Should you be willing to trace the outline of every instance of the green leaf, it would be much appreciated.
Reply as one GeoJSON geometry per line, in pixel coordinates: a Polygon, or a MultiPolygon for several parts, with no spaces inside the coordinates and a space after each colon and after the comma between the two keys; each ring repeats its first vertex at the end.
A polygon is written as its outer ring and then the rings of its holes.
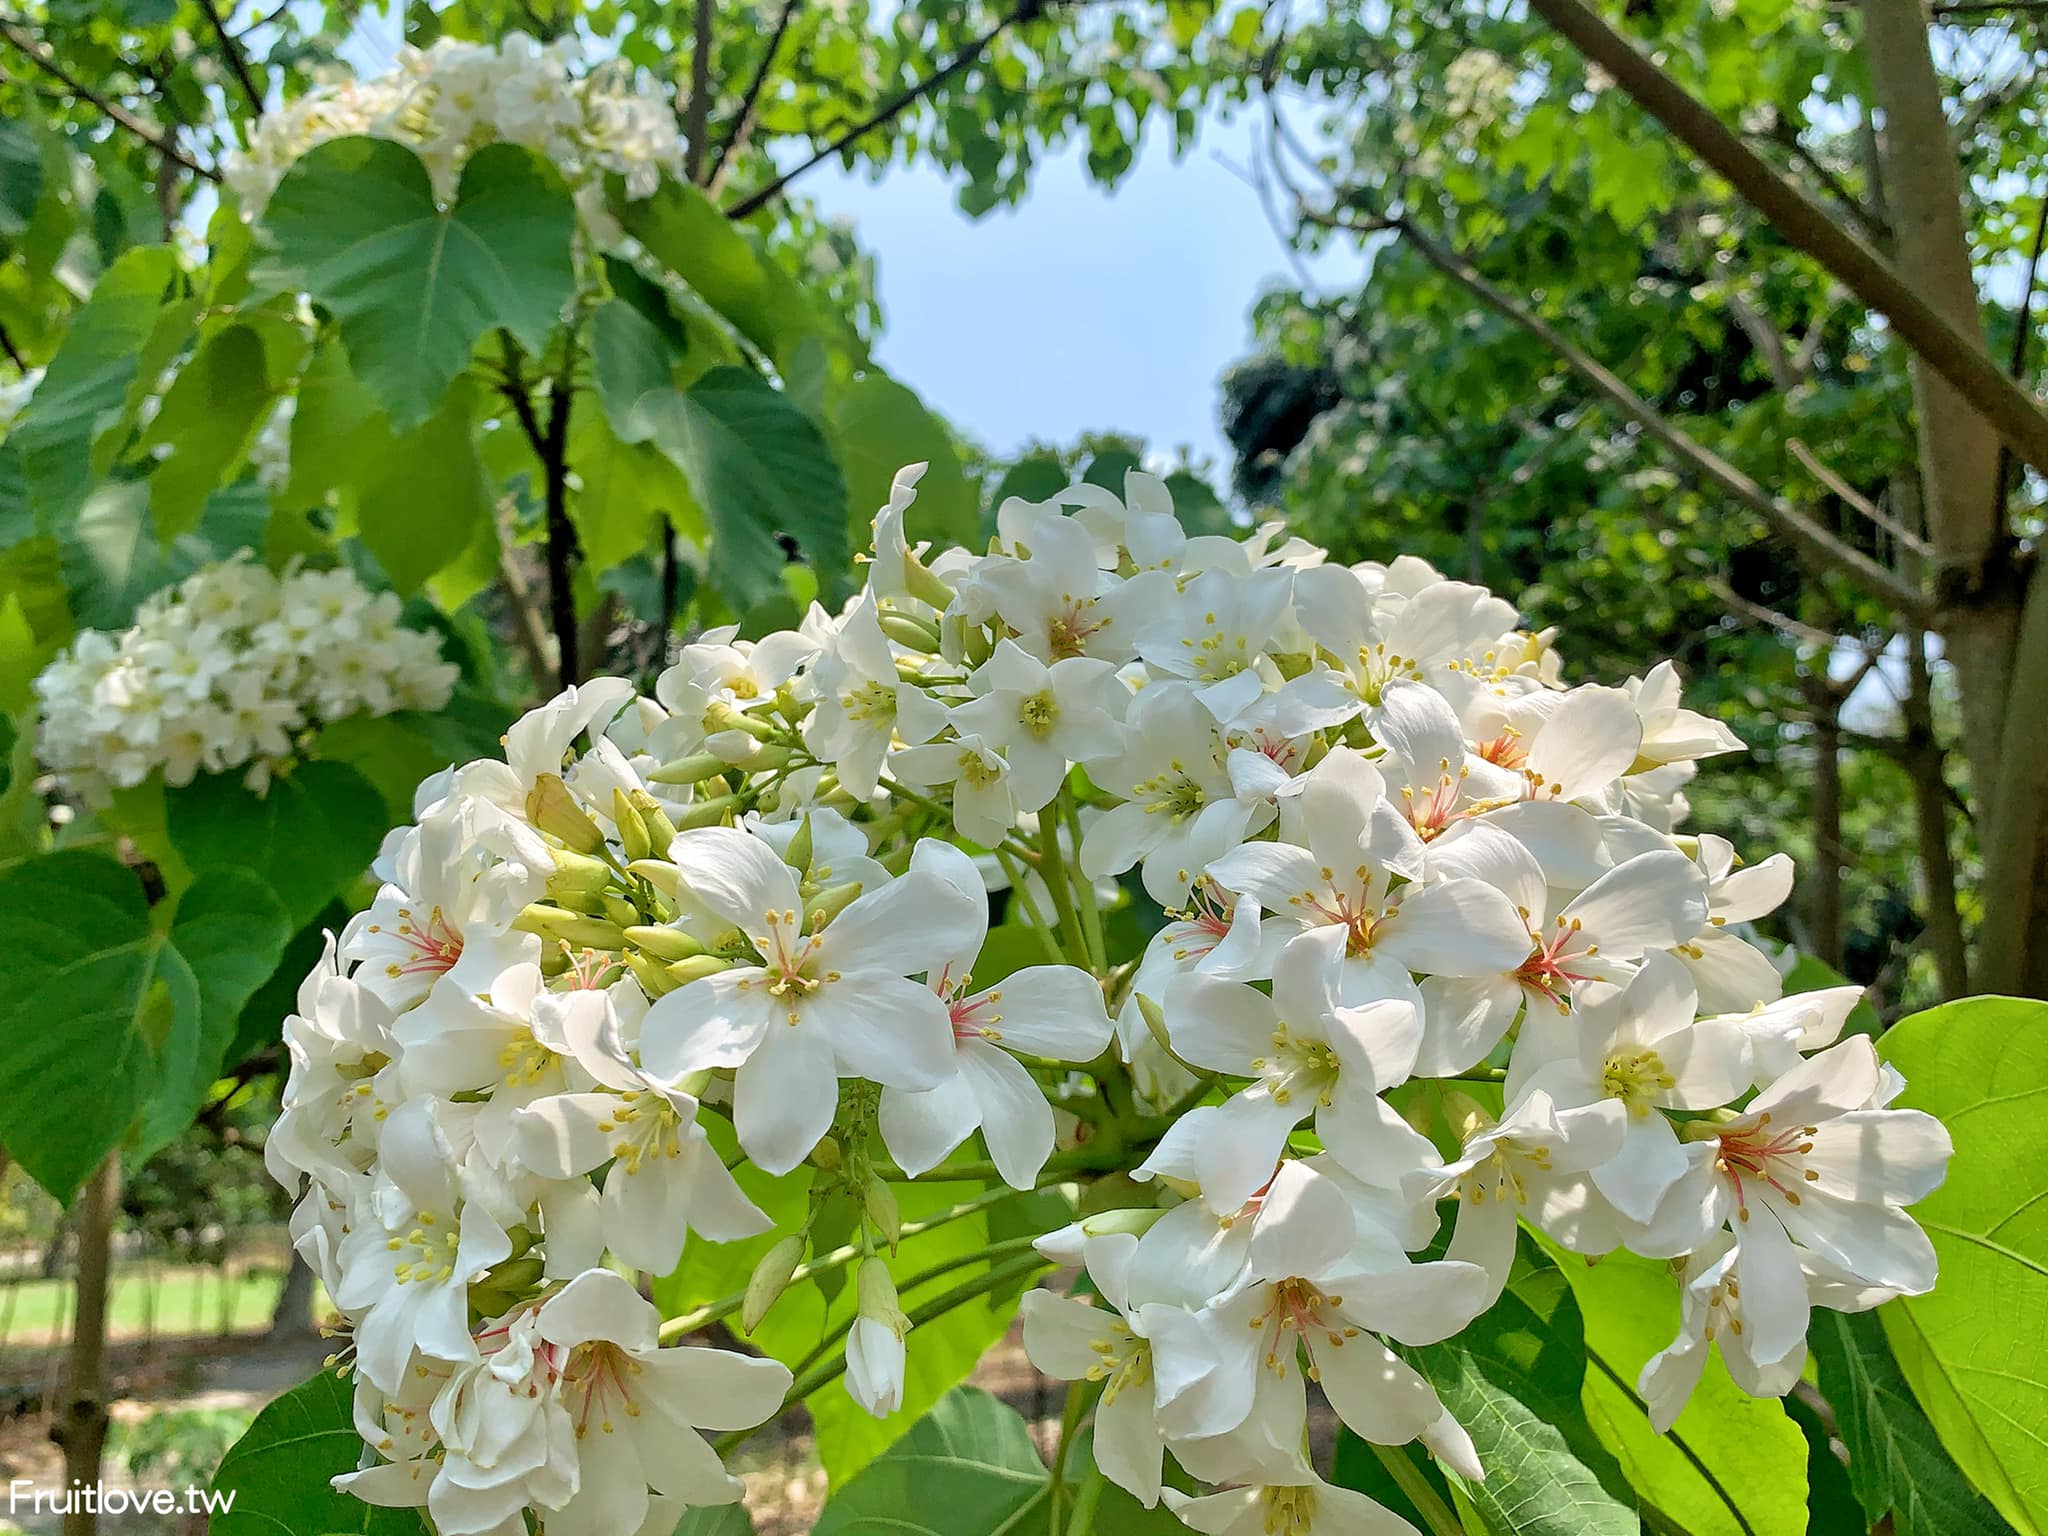
{"type": "Polygon", "coordinates": [[[576,220],[574,205],[555,170],[529,151],[505,143],[486,146],[467,160],[454,206],[444,211],[436,202],[425,167],[407,147],[383,139],[345,138],[318,145],[295,162],[270,200],[260,226],[276,257],[258,281],[308,292],[335,317],[357,375],[402,432],[429,417],[485,332],[502,325],[531,352],[543,350],[575,288],[572,247],[576,220]]]}
{"type": "Polygon", "coordinates": [[[658,547],[658,522],[665,517],[685,529],[696,527],[700,540],[702,517],[688,482],[674,462],[649,444],[620,441],[603,415],[578,400],[572,419],[568,454],[578,483],[569,506],[580,545],[592,571],[601,573],[658,547]]]}
{"type": "Polygon", "coordinates": [[[632,410],[644,394],[674,386],[675,345],[639,307],[622,299],[611,299],[597,307],[590,321],[589,342],[598,398],[613,432],[630,442],[632,410]]]}
{"type": "Polygon", "coordinates": [[[1619,1462],[1631,1488],[1693,1536],[1769,1536],[1806,1527],[1805,1440],[1776,1399],[1752,1399],[1738,1389],[1717,1362],[1710,1363],[1690,1402],[1668,1435],[1653,1432],[1634,1385],[1649,1356],[1668,1345],[1678,1332],[1679,1312],[1676,1285],[1666,1266],[1619,1252],[1593,1262],[1555,1251],[1552,1255],[1573,1291],[1583,1321],[1588,1363],[1582,1397],[1588,1418],[1599,1440],[1619,1462]]]}
{"type": "Polygon", "coordinates": [[[1051,1482],[1021,1415],[984,1391],[962,1387],[949,1393],[899,1441],[827,1500],[812,1536],[1009,1536],[1044,1528],[1051,1482]]]}
{"type": "Polygon", "coordinates": [[[1849,1480],[1869,1524],[1890,1516],[1897,1536],[1962,1536],[1966,1533],[2003,1533],[2010,1528],[1969,1485],[1944,1451],[1891,1355],[1881,1322],[1875,1315],[1816,1310],[1809,1339],[1821,1390],[1834,1411],[1836,1431],[1849,1452],[1849,1480]]]}
{"type": "Polygon", "coordinates": [[[132,1124],[157,1079],[157,1045],[196,1017],[200,1001],[192,977],[153,928],[138,873],[105,856],[87,851],[59,851],[0,870],[0,930],[8,935],[8,961],[0,975],[0,1013],[12,1026],[0,1032],[0,1070],[16,1088],[0,1097],[0,1139],[45,1190],[66,1203],[132,1124]]]}
{"type": "Polygon", "coordinates": [[[707,373],[686,391],[659,390],[642,398],[634,414],[634,436],[648,437],[682,469],[713,530],[708,583],[739,613],[776,594],[786,556],[778,535],[790,537],[837,602],[850,568],[845,512],[847,497],[840,471],[817,427],[784,395],[747,370],[724,366],[707,373]]]}
{"type": "Polygon", "coordinates": [[[1635,1536],[1640,1524],[1636,1512],[1602,1485],[1601,1472],[1617,1488],[1625,1486],[1619,1468],[1595,1437],[1581,1404],[1585,1375],[1585,1344],[1578,1308],[1564,1277],[1525,1242],[1522,1260],[1498,1302],[1454,1339],[1415,1351],[1415,1361],[1436,1388],[1447,1409],[1470,1434],[1488,1476],[1483,1482],[1463,1485],[1463,1492],[1492,1527],[1506,1536],[1635,1536]]]}
{"type": "Polygon", "coordinates": [[[344,509],[354,510],[353,490],[380,444],[390,441],[390,431],[376,402],[350,369],[346,352],[339,339],[329,336],[316,348],[298,386],[291,427],[289,479],[280,502],[296,510],[320,505],[331,492],[339,491],[344,509]]]}
{"type": "Polygon", "coordinates": [[[259,878],[281,901],[291,925],[278,939],[279,946],[366,872],[387,827],[385,804],[375,788],[357,771],[341,761],[314,760],[277,777],[260,798],[232,774],[202,775],[187,786],[167,791],[169,836],[194,875],[220,870],[243,870],[259,878]]]}
{"type": "Polygon", "coordinates": [[[608,200],[622,227],[755,345],[780,363],[815,325],[815,317],[801,288],[784,270],[762,254],[699,189],[665,177],[655,195],[638,201],[625,197],[622,184],[614,177],[608,185],[608,200]]]}
{"type": "Polygon", "coordinates": [[[39,530],[56,532],[84,503],[93,479],[93,445],[103,428],[120,417],[138,377],[138,359],[156,326],[165,293],[178,271],[175,255],[166,246],[129,250],[104,273],[89,300],[77,311],[38,388],[7,436],[18,447],[39,530]]]}
{"type": "Polygon", "coordinates": [[[357,509],[357,531],[365,548],[376,558],[395,589],[408,594],[463,553],[479,526],[491,516],[491,494],[477,453],[471,418],[471,390],[465,378],[448,389],[439,408],[427,421],[393,439],[381,432],[381,423],[371,423],[358,440],[358,450],[372,455],[364,467],[357,509]]]}
{"type": "Polygon", "coordinates": [[[171,951],[188,967],[197,989],[199,1007],[189,1019],[180,1017],[160,1054],[159,1074],[141,1119],[134,1159],[138,1164],[180,1134],[190,1123],[220,1072],[244,1006],[277,968],[293,929],[283,902],[262,879],[249,871],[228,867],[205,871],[179,898],[170,937],[171,951]]]}
{"type": "Polygon", "coordinates": [[[850,540],[854,548],[867,549],[876,512],[886,504],[894,477],[905,464],[923,461],[929,466],[918,484],[916,502],[907,518],[912,541],[929,540],[937,547],[974,544],[979,524],[978,495],[963,473],[950,433],[911,389],[885,374],[872,371],[846,388],[837,402],[832,415],[833,436],[847,478],[850,540]]]}
{"type": "Polygon", "coordinates": [[[44,182],[42,153],[26,123],[11,119],[0,122],[0,236],[11,240],[25,231],[34,215],[42,194],[44,182]]]}
{"type": "Polygon", "coordinates": [[[207,499],[230,466],[240,458],[275,398],[268,382],[265,350],[258,332],[245,325],[233,325],[214,334],[178,374],[142,442],[145,447],[163,446],[169,450],[151,474],[151,507],[159,538],[166,541],[198,524],[207,499]]]}
{"type": "Polygon", "coordinates": [[[383,828],[411,822],[414,791],[422,780],[441,769],[501,753],[500,737],[514,717],[515,711],[458,683],[447,705],[433,714],[405,711],[379,717],[359,714],[324,727],[317,747],[323,759],[349,765],[373,786],[384,799],[383,828]]]}
{"type": "Polygon", "coordinates": [[[2048,1530],[2048,1272],[2048,1201],[2042,1200],[2042,1169],[2048,1165],[2048,1002],[1980,997],[1947,1004],[1900,1021],[1882,1038],[1882,1053],[1907,1079],[1898,1104],[1935,1114],[1949,1129],[1956,1147],[1946,1181],[1911,1212],[1931,1237],[1940,1262],[1940,1282],[1927,1296],[1900,1298],[1879,1311],[1899,1365],[1951,1456],[1974,1485],[2023,1536],[2048,1530]]]}
{"type": "Polygon", "coordinates": [[[722,1506],[694,1507],[687,1510],[671,1536],[755,1536],[755,1527],[743,1504],[736,1503],[722,1506]]]}
{"type": "Polygon", "coordinates": [[[211,1485],[216,1492],[234,1494],[232,1508],[211,1518],[210,1536],[422,1536],[424,1526],[417,1512],[371,1506],[330,1487],[331,1477],[356,1470],[365,1449],[352,1417],[352,1387],[330,1373],[323,1372],[269,1404],[223,1458],[211,1485]]]}

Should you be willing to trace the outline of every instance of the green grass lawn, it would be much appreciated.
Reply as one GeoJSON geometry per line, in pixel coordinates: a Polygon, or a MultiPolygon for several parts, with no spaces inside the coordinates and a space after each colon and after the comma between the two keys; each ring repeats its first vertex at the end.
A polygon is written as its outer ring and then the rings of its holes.
{"type": "MultiPolygon", "coordinates": [[[[268,1327],[282,1280],[275,1269],[238,1269],[232,1274],[204,1266],[132,1265],[117,1269],[110,1300],[110,1335],[115,1339],[138,1339],[152,1332],[159,1337],[207,1335],[228,1332],[258,1332],[268,1327]]],[[[46,1346],[68,1338],[73,1287],[69,1279],[0,1283],[0,1349],[46,1346]]]]}

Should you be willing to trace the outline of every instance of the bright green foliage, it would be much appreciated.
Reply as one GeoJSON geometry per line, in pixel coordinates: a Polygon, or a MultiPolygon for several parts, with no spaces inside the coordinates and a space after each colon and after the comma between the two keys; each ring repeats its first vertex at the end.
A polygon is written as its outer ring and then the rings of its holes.
{"type": "Polygon", "coordinates": [[[1592,1262],[1560,1252],[1552,1254],[1571,1288],[1583,1321],[1587,1365],[1583,1391],[1585,1412],[1599,1441],[1619,1461],[1628,1482],[1646,1506],[1653,1506],[1694,1536],[1754,1536],[1804,1528],[1806,1443],[1777,1400],[1748,1398],[1737,1389],[1717,1362],[1711,1363],[1693,1397],[1668,1434],[1654,1434],[1634,1385],[1644,1363],[1677,1334],[1678,1312],[1676,1288],[1664,1267],[1620,1252],[1592,1262]]]}
{"type": "Polygon", "coordinates": [[[1620,1467],[1595,1435],[1580,1400],[1587,1376],[1585,1340],[1577,1303],[1560,1272],[1526,1243],[1523,1259],[1501,1300],[1455,1339],[1419,1350],[1417,1361],[1452,1414],[1466,1428],[1489,1475],[1482,1483],[1456,1485],[1495,1530],[1520,1536],[1631,1536],[1639,1524],[1620,1467]]]}
{"type": "Polygon", "coordinates": [[[842,391],[834,406],[832,425],[847,477],[851,521],[848,535],[856,549],[868,544],[873,513],[887,502],[891,483],[902,464],[923,461],[930,465],[918,484],[914,534],[940,548],[951,544],[974,545],[980,515],[975,492],[964,475],[950,433],[907,386],[881,373],[871,372],[842,391]]]}
{"type": "Polygon", "coordinates": [[[815,1528],[813,1536],[1008,1536],[1044,1528],[1050,1489],[1049,1475],[1019,1414],[977,1388],[958,1388],[939,1400],[932,1411],[833,1497],[815,1528]]]}
{"type": "Polygon", "coordinates": [[[191,871],[240,870],[261,878],[281,902],[296,932],[363,874],[377,850],[382,807],[375,790],[359,773],[342,762],[313,760],[274,780],[264,798],[256,799],[231,776],[200,776],[190,785],[167,793],[169,836],[191,871]]]}
{"type": "Polygon", "coordinates": [[[712,530],[710,582],[740,612],[775,594],[785,555],[776,535],[787,534],[830,594],[843,590],[850,569],[843,479],[822,434],[787,397],[742,368],[724,367],[709,372],[685,390],[663,390],[641,397],[633,412],[634,427],[680,466],[708,515],[712,530]]]}
{"type": "Polygon", "coordinates": [[[201,996],[191,971],[155,926],[134,873],[103,854],[59,852],[0,870],[0,918],[13,938],[0,989],[0,1011],[13,1025],[0,1033],[0,1065],[14,1082],[35,1085],[33,1091],[0,1094],[0,1140],[48,1192],[67,1201],[126,1132],[160,1082],[167,1045],[195,1038],[201,996]]]}
{"type": "Polygon", "coordinates": [[[159,538],[168,541],[197,524],[208,497],[230,466],[240,458],[275,398],[263,339],[249,326],[236,324],[210,337],[177,376],[141,443],[143,450],[161,446],[167,454],[150,476],[152,513],[159,538]]]}
{"type": "Polygon", "coordinates": [[[268,1405],[222,1462],[213,1480],[214,1490],[235,1492],[233,1510],[213,1517],[210,1528],[217,1536],[276,1536],[280,1531],[307,1536],[417,1536],[426,1529],[414,1511],[381,1509],[330,1488],[330,1477],[355,1470],[362,1443],[352,1420],[352,1386],[325,1371],[268,1405]]]}
{"type": "Polygon", "coordinates": [[[1818,1368],[1819,1384],[1834,1412],[1836,1428],[1848,1452],[1848,1477],[1869,1522],[1891,1517],[1896,1536],[1964,1536],[1968,1533],[1999,1533],[2010,1529],[1942,1452],[1933,1429],[1891,1356],[1880,1320],[1872,1314],[1819,1313],[1808,1341],[1818,1368]]]}
{"type": "Polygon", "coordinates": [[[1899,1366],[1957,1465],[2023,1536],[2048,1529],[2048,1460],[2041,1455],[2040,1427],[2048,1421],[2048,1204],[2040,1196],[2045,1145],[2040,1107],[2048,1100],[2048,1003],[1982,997],[1944,1005],[1904,1020],[1883,1038],[1883,1053],[1909,1080],[1900,1104],[1933,1113],[1949,1127],[1956,1147],[1946,1182],[1914,1209],[1941,1260],[1941,1283],[1930,1295],[1890,1302],[1880,1313],[1899,1366]]]}
{"type": "Polygon", "coordinates": [[[277,289],[303,289],[334,315],[358,376],[402,432],[428,418],[484,333],[500,325],[532,351],[544,347],[575,287],[571,247],[576,214],[558,176],[534,155],[510,145],[490,145],[467,161],[456,203],[445,211],[435,201],[425,168],[408,148],[385,140],[349,139],[318,146],[297,162],[266,208],[259,232],[274,248],[277,264],[258,275],[277,289]]]}

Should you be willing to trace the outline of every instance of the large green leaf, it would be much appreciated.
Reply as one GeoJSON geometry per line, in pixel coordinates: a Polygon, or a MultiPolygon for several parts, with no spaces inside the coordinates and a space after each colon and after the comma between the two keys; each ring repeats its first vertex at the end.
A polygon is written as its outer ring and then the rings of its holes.
{"type": "Polygon", "coordinates": [[[1752,1399],[1738,1389],[1717,1361],[1710,1362],[1689,1404],[1667,1435],[1654,1433],[1634,1386],[1644,1363],[1678,1334],[1679,1309],[1676,1285],[1667,1267],[1620,1252],[1594,1262],[1558,1252],[1553,1256],[1572,1289],[1582,1319],[1588,1364],[1583,1395],[1588,1420],[1639,1495],[1693,1536],[1765,1536],[1805,1529],[1806,1441],[1776,1399],[1752,1399]]]}
{"type": "Polygon", "coordinates": [[[1946,1448],[1970,1480],[2024,1536],[2048,1530],[2048,1201],[2042,1193],[2048,1149],[2048,1002],[1982,997],[1951,1003],[1904,1019],[1883,1037],[1882,1053],[1907,1079],[1899,1104],[1935,1114],[1949,1129],[1956,1147],[1946,1181],[1912,1211],[1933,1241],[1940,1263],[1940,1281],[1929,1295],[1893,1301],[1880,1311],[1898,1363],[1946,1448]]]}
{"type": "Polygon", "coordinates": [[[1971,1488],[1945,1453],[1893,1359],[1876,1315],[1816,1310],[1809,1340],[1822,1390],[1834,1412],[1836,1431],[1849,1453],[1848,1476],[1869,1523],[1890,1517],[1897,1536],[1990,1536],[2010,1530],[1993,1508],[1971,1488]]]}
{"type": "Polygon", "coordinates": [[[697,528],[701,538],[701,516],[689,483],[673,460],[649,444],[620,441],[602,413],[578,401],[572,421],[569,450],[576,481],[569,511],[591,571],[602,573],[638,555],[658,548],[658,525],[665,519],[683,529],[697,528]]]}
{"type": "Polygon", "coordinates": [[[930,540],[938,549],[954,544],[973,546],[979,525],[978,496],[962,470],[951,434],[910,388],[877,370],[850,384],[837,399],[832,414],[833,437],[847,478],[850,538],[854,548],[867,549],[875,513],[886,504],[894,477],[903,465],[923,461],[928,466],[918,485],[916,502],[907,519],[912,540],[930,540]]]}
{"type": "Polygon", "coordinates": [[[303,289],[335,316],[357,375],[402,432],[432,415],[454,377],[467,367],[478,338],[499,325],[535,353],[544,347],[574,292],[574,206],[556,171],[530,152],[504,143],[481,148],[465,165],[456,202],[445,211],[436,201],[425,167],[409,149],[389,140],[345,137],[316,147],[296,161],[266,207],[261,226],[276,258],[260,279],[278,287],[303,289]]]}
{"type": "Polygon", "coordinates": [[[817,427],[785,396],[756,375],[740,368],[721,367],[706,374],[686,391],[659,390],[640,398],[629,436],[648,437],[681,467],[712,528],[709,583],[739,613],[777,594],[786,555],[777,535],[789,537],[816,571],[833,604],[844,589],[850,565],[845,509],[848,499],[840,470],[817,427]]]}
{"type": "Polygon", "coordinates": [[[1581,1406],[1587,1359],[1578,1307],[1562,1274],[1525,1243],[1525,1254],[1499,1301],[1454,1339],[1416,1351],[1416,1361],[1436,1388],[1447,1409],[1470,1434],[1488,1478],[1462,1490],[1490,1525],[1505,1536],[1635,1536],[1639,1523],[1636,1511],[1603,1485],[1601,1473],[1617,1488],[1625,1486],[1618,1465],[1598,1441],[1581,1406]]]}
{"type": "Polygon", "coordinates": [[[139,874],[103,854],[61,850],[0,870],[0,930],[7,934],[8,959],[0,971],[0,1067],[12,1089],[0,1097],[0,1139],[44,1189],[65,1202],[132,1124],[157,1080],[159,1045],[196,1020],[200,1003],[192,976],[152,926],[139,874]]]}
{"type": "Polygon", "coordinates": [[[471,393],[467,380],[458,380],[429,419],[394,438],[384,431],[382,420],[369,421],[357,440],[358,451],[369,456],[362,468],[357,506],[357,530],[365,548],[376,557],[395,589],[409,594],[459,556],[491,515],[491,494],[477,452],[471,416],[471,393]]]}
{"type": "Polygon", "coordinates": [[[190,1017],[179,1017],[159,1054],[160,1069],[141,1118],[134,1155],[138,1162],[170,1142],[189,1125],[221,1070],[245,1004],[276,970],[293,929],[283,902],[261,878],[247,870],[230,867],[205,870],[179,898],[168,949],[188,968],[197,990],[199,1007],[190,1017]]]}
{"type": "Polygon", "coordinates": [[[85,499],[93,478],[92,447],[101,430],[121,414],[138,377],[138,361],[156,327],[166,291],[178,271],[175,255],[165,246],[129,250],[104,273],[88,302],[77,311],[36,392],[7,436],[19,449],[38,529],[54,532],[74,515],[85,499]]]}
{"type": "Polygon", "coordinates": [[[274,401],[263,340],[253,328],[235,324],[217,332],[188,361],[165,394],[161,408],[143,438],[144,447],[162,448],[164,455],[151,475],[151,507],[159,538],[167,541],[195,526],[223,475],[241,456],[274,401]]]}
{"type": "Polygon", "coordinates": [[[666,177],[653,196],[640,200],[627,199],[615,177],[608,188],[611,207],[625,229],[750,341],[781,363],[816,322],[808,300],[793,278],[760,252],[700,190],[666,177]]]}
{"type": "Polygon", "coordinates": [[[41,198],[44,182],[42,152],[26,123],[10,119],[0,123],[0,236],[12,240],[26,230],[41,198]]]}
{"type": "Polygon", "coordinates": [[[167,791],[169,836],[195,875],[218,869],[245,870],[260,878],[279,897],[291,921],[290,933],[302,927],[367,870],[387,829],[384,805],[375,788],[358,772],[342,762],[315,760],[277,777],[260,798],[232,774],[202,775],[187,786],[167,791]]]}
{"type": "Polygon", "coordinates": [[[365,1448],[352,1419],[352,1388],[325,1371],[266,1406],[222,1460],[211,1485],[216,1492],[234,1494],[232,1508],[211,1518],[210,1536],[422,1536],[424,1525],[415,1511],[376,1508],[330,1487],[331,1477],[356,1470],[365,1448]]]}
{"type": "Polygon", "coordinates": [[[830,1497],[814,1528],[813,1536],[1009,1536],[1046,1527],[1050,1480],[1021,1415],[985,1392],[958,1387],[944,1397],[896,1443],[830,1497]]]}
{"type": "Polygon", "coordinates": [[[323,759],[348,764],[384,797],[384,828],[413,820],[413,795],[420,781],[444,768],[502,754],[501,735],[515,716],[514,710],[459,683],[447,704],[435,713],[403,711],[384,716],[355,715],[329,725],[321,732],[318,749],[323,759]]]}

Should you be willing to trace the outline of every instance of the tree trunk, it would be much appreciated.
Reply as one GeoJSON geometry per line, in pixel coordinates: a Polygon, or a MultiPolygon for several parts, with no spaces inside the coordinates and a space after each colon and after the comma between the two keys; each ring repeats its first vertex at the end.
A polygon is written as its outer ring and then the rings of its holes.
{"type": "Polygon", "coordinates": [[[118,1154],[110,1153],[84,1189],[78,1226],[79,1256],[73,1329],[61,1395],[50,1433],[62,1450],[72,1506],[63,1517],[63,1536],[97,1536],[97,1512],[79,1490],[97,1488],[108,1426],[105,1373],[106,1330],[111,1271],[113,1226],[118,1209],[120,1182],[118,1154]]]}
{"type": "Polygon", "coordinates": [[[307,1339],[317,1336],[312,1311],[314,1295],[314,1274],[295,1251],[288,1256],[283,1285],[268,1330],[268,1340],[275,1342],[307,1339]]]}

